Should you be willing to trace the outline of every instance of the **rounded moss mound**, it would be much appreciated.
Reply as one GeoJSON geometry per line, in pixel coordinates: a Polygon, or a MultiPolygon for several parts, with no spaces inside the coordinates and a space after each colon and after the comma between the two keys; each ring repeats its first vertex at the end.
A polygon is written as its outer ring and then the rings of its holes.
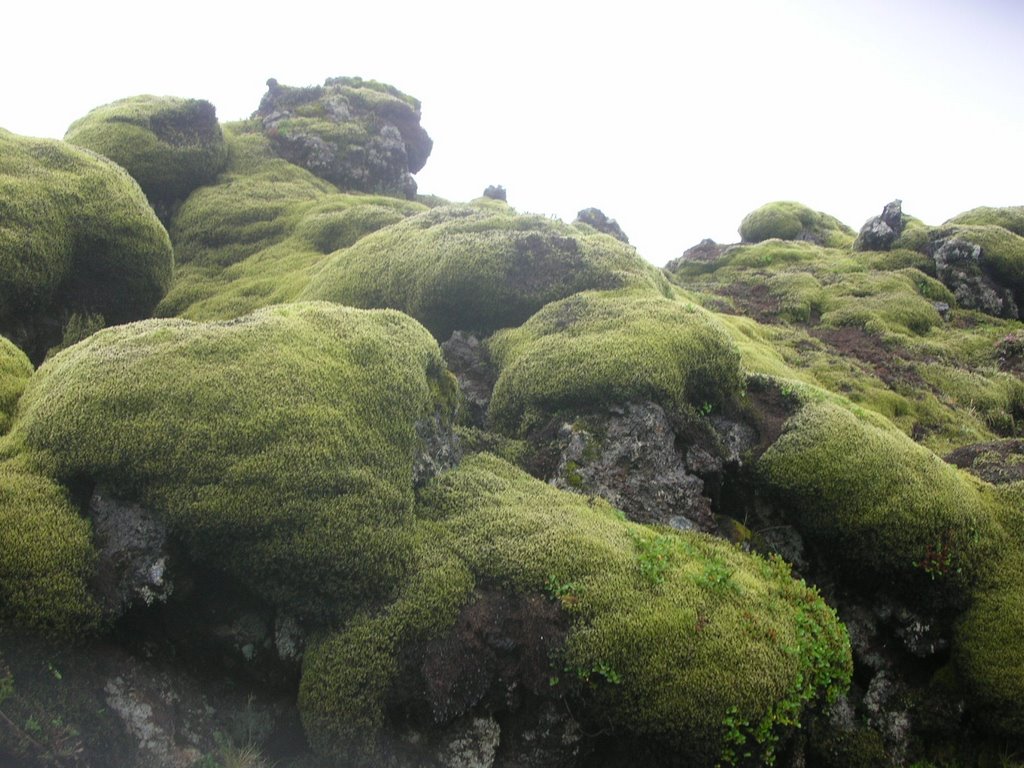
{"type": "Polygon", "coordinates": [[[1019,482],[1000,487],[998,496],[1000,519],[1008,535],[1006,548],[991,560],[969,608],[961,618],[955,635],[954,660],[973,709],[980,715],[976,720],[983,729],[1001,736],[1024,737],[1024,655],[1021,648],[1024,635],[1024,483],[1019,482]]]}
{"type": "Polygon", "coordinates": [[[1012,206],[1002,208],[980,207],[960,214],[948,220],[944,225],[999,226],[1019,236],[1024,237],[1024,206],[1012,206]]]}
{"type": "Polygon", "coordinates": [[[1024,634],[1024,558],[1018,550],[998,563],[985,586],[976,592],[971,606],[961,619],[956,634],[955,657],[960,675],[970,696],[972,707],[980,716],[977,720],[984,729],[998,734],[1019,738],[1024,736],[1024,659],[1020,642],[1024,634]]]}
{"type": "Polygon", "coordinates": [[[744,243],[756,243],[773,238],[785,240],[804,240],[828,247],[844,248],[851,246],[856,236],[853,230],[833,217],[813,210],[799,203],[782,201],[769,203],[748,214],[741,222],[739,232],[744,243]]]}
{"type": "Polygon", "coordinates": [[[404,530],[413,512],[413,463],[423,450],[416,426],[446,419],[455,391],[436,343],[419,324],[395,311],[364,312],[325,304],[299,304],[266,309],[231,322],[202,324],[178,320],[152,320],[103,331],[51,358],[31,381],[8,439],[41,469],[62,482],[86,477],[108,487],[115,496],[140,502],[159,513],[198,559],[227,571],[274,604],[302,614],[341,613],[391,589],[400,580],[411,546],[404,530]]]}
{"type": "Polygon", "coordinates": [[[724,403],[740,390],[742,383],[737,349],[712,315],[694,305],[645,293],[627,292],[585,292],[546,306],[519,328],[500,331],[487,344],[500,373],[493,394],[489,414],[496,425],[506,429],[526,428],[537,417],[563,409],[599,407],[606,404],[653,400],[672,410],[691,408],[704,409],[724,403]]]}
{"type": "Polygon", "coordinates": [[[849,681],[851,665],[848,637],[831,609],[801,582],[793,580],[785,563],[754,558],[713,537],[651,529],[626,522],[607,504],[555,489],[484,453],[465,459],[459,468],[436,478],[425,490],[419,508],[417,544],[419,567],[408,591],[383,613],[362,616],[309,650],[305,659],[299,702],[308,735],[320,751],[335,754],[359,747],[372,755],[384,742],[379,731],[388,724],[384,706],[403,656],[450,627],[475,583],[491,584],[513,593],[546,593],[572,621],[564,645],[551,661],[551,696],[561,698],[584,723],[602,723],[620,735],[664,742],[688,765],[710,765],[750,751],[769,760],[780,729],[796,723],[805,705],[841,691],[849,681]]]}
{"type": "Polygon", "coordinates": [[[874,426],[835,404],[817,403],[806,406],[787,423],[784,433],[761,458],[758,467],[769,488],[796,517],[801,531],[830,548],[863,586],[891,585],[921,601],[930,597],[940,602],[961,601],[998,536],[993,500],[983,492],[978,483],[899,432],[874,426]]]}
{"type": "Polygon", "coordinates": [[[167,220],[175,204],[183,200],[195,189],[213,181],[226,166],[227,148],[212,104],[201,100],[144,95],[120,100],[93,110],[70,126],[65,136],[68,143],[91,150],[112,160],[127,170],[139,184],[162,219],[167,220]]]}
{"type": "Polygon", "coordinates": [[[178,211],[170,227],[178,263],[224,268],[284,240],[292,231],[310,204],[338,190],[305,170],[275,157],[263,136],[243,131],[229,137],[231,159],[227,174],[217,184],[196,190],[178,211]]]}
{"type": "Polygon", "coordinates": [[[61,488],[52,481],[26,471],[11,461],[0,463],[0,631],[28,631],[56,638],[80,637],[96,626],[99,616],[98,607],[89,595],[87,581],[91,576],[95,561],[89,524],[78,515],[61,488]]]}
{"type": "Polygon", "coordinates": [[[172,276],[173,254],[168,236],[136,183],[125,171],[104,158],[57,141],[23,138],[0,129],[0,331],[38,361],[50,346],[60,341],[64,324],[72,314],[101,314],[107,323],[122,323],[146,316],[165,293],[172,276]]]}
{"type": "Polygon", "coordinates": [[[568,225],[539,216],[519,215],[503,203],[491,202],[465,206],[446,206],[433,209],[364,238],[352,247],[335,255],[313,279],[303,297],[363,307],[394,307],[420,320],[440,340],[446,340],[455,329],[488,333],[496,329],[519,324],[545,304],[583,290],[640,285],[659,290],[668,290],[663,276],[638,256],[634,249],[610,237],[595,233],[586,233],[568,225]]]}
{"type": "Polygon", "coordinates": [[[18,401],[33,371],[32,365],[25,354],[7,339],[0,336],[0,436],[6,433],[18,401]]]}

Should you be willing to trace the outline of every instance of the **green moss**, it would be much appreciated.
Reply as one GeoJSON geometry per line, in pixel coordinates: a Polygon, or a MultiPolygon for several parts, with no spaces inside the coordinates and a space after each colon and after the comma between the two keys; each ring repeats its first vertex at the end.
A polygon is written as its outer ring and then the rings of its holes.
{"type": "Polygon", "coordinates": [[[769,203],[748,214],[740,224],[739,231],[743,242],[755,243],[774,238],[785,240],[807,240],[824,246],[845,248],[852,245],[856,234],[851,228],[843,224],[833,217],[823,213],[814,211],[799,203],[782,201],[769,203]]]}
{"type": "Polygon", "coordinates": [[[942,230],[943,234],[951,234],[981,247],[981,266],[993,279],[1013,292],[1019,303],[1024,299],[1024,238],[1000,226],[958,226],[950,230],[942,230]]]}
{"type": "Polygon", "coordinates": [[[487,343],[499,373],[488,415],[496,424],[512,430],[524,426],[534,414],[650,399],[676,411],[721,404],[737,393],[741,386],[739,355],[721,326],[711,314],[694,305],[644,292],[586,292],[547,305],[521,327],[498,332],[487,343]]]}
{"type": "Polygon", "coordinates": [[[977,721],[987,731],[1003,736],[1024,737],[1024,660],[1020,649],[1024,628],[1024,482],[1000,487],[994,492],[1000,519],[1009,537],[1008,544],[999,555],[991,560],[983,581],[975,592],[972,605],[962,617],[956,631],[954,650],[954,659],[973,706],[981,714],[977,721]]]}
{"type": "Polygon", "coordinates": [[[978,573],[980,565],[998,537],[993,500],[982,491],[978,483],[896,431],[882,429],[831,403],[808,404],[788,423],[785,432],[762,457],[757,468],[770,489],[795,516],[802,532],[828,547],[863,585],[890,584],[922,601],[933,595],[938,600],[961,600],[978,573]]]}
{"type": "Polygon", "coordinates": [[[1024,238],[1024,206],[1012,206],[1003,208],[981,207],[959,214],[950,219],[942,225],[998,226],[1024,238]]]}
{"type": "Polygon", "coordinates": [[[0,435],[6,434],[18,401],[33,371],[33,366],[24,353],[4,337],[0,336],[0,435]]]}
{"type": "Polygon", "coordinates": [[[501,327],[519,324],[545,304],[583,290],[639,286],[666,291],[668,286],[660,272],[643,261],[634,249],[602,234],[585,234],[561,222],[538,216],[519,215],[502,202],[489,201],[485,204],[438,207],[366,237],[350,248],[336,254],[313,279],[303,298],[328,300],[360,307],[393,307],[414,316],[443,341],[456,329],[488,333],[501,327]]]}
{"type": "Polygon", "coordinates": [[[106,156],[127,170],[140,185],[161,217],[168,217],[175,203],[185,199],[194,189],[212,182],[226,166],[227,150],[212,104],[200,100],[144,95],[120,100],[95,109],[71,125],[65,136],[65,141],[106,156]]]}
{"type": "Polygon", "coordinates": [[[180,315],[192,319],[229,319],[271,304],[293,301],[308,283],[310,276],[325,260],[325,254],[350,245],[363,236],[425,209],[410,201],[356,194],[341,194],[327,182],[275,156],[266,139],[246,123],[226,125],[230,155],[229,168],[216,184],[193,192],[175,218],[170,231],[180,265],[173,286],[155,312],[162,316],[180,315]]]}
{"type": "Polygon", "coordinates": [[[414,424],[451,408],[455,387],[430,334],[409,318],[390,311],[365,312],[322,304],[298,304],[271,308],[225,324],[153,320],[103,331],[52,358],[36,373],[23,397],[7,450],[23,450],[38,469],[64,481],[86,477],[106,485],[119,496],[141,502],[158,512],[198,559],[233,574],[274,604],[307,614],[341,614],[387,592],[401,580],[411,545],[405,532],[413,508],[412,465],[421,444],[414,424]]]}
{"type": "Polygon", "coordinates": [[[728,750],[726,718],[734,719],[737,734],[750,749],[768,754],[780,727],[794,723],[805,704],[847,685],[851,666],[848,641],[833,612],[801,582],[791,579],[787,566],[746,555],[724,542],[701,535],[658,532],[626,522],[608,505],[554,489],[494,457],[482,454],[466,458],[458,469],[440,476],[424,491],[418,511],[417,559],[424,564],[410,594],[380,615],[358,619],[314,649],[306,657],[300,701],[307,730],[321,751],[358,741],[372,743],[383,720],[382,704],[396,676],[398,654],[411,642],[440,633],[450,625],[475,581],[523,593],[544,592],[550,584],[572,585],[553,593],[573,623],[561,657],[553,660],[552,675],[568,675],[589,703],[582,716],[613,724],[618,733],[662,740],[690,758],[693,765],[713,763],[728,750]],[[728,576],[728,589],[710,588],[704,577],[710,567],[728,576]],[[656,550],[663,565],[653,582],[644,568],[645,556],[656,550]]]}
{"type": "Polygon", "coordinates": [[[147,315],[165,292],[171,280],[173,258],[168,236],[135,182],[124,171],[106,159],[57,141],[23,138],[0,129],[0,332],[10,337],[34,359],[41,359],[46,350],[60,339],[64,319],[75,313],[100,313],[109,323],[121,323],[147,315]]]}
{"type": "Polygon", "coordinates": [[[83,637],[96,627],[99,615],[98,608],[88,593],[87,583],[93,572],[96,554],[91,544],[90,525],[79,516],[60,487],[52,481],[32,473],[14,461],[0,462],[0,633],[27,631],[55,638],[83,637]]]}

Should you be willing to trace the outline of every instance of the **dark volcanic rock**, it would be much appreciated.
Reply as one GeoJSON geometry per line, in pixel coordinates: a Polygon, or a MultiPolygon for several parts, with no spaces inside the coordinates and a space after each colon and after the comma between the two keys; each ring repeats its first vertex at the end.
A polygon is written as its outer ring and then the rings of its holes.
{"type": "Polygon", "coordinates": [[[449,370],[454,374],[464,397],[464,402],[468,409],[468,419],[474,426],[483,427],[497,377],[497,373],[491,363],[485,347],[475,335],[456,330],[449,339],[441,345],[449,370]]]}
{"type": "Polygon", "coordinates": [[[432,141],[420,124],[420,102],[390,86],[357,78],[330,78],[323,86],[305,87],[282,86],[274,79],[267,80],[268,90],[254,116],[261,119],[264,131],[279,155],[344,189],[401,196],[414,198],[417,186],[411,175],[422,169],[432,149],[432,141]]]}
{"type": "Polygon", "coordinates": [[[715,261],[726,251],[729,246],[717,244],[714,240],[707,238],[696,245],[684,251],[681,256],[668,262],[665,266],[665,270],[671,273],[676,272],[684,262],[699,262],[710,263],[715,261]]]}
{"type": "Polygon", "coordinates": [[[959,448],[946,456],[946,461],[966,470],[990,483],[1001,484],[1016,482],[1024,480],[1024,441],[1017,438],[983,443],[979,443],[959,448]]]}
{"type": "Polygon", "coordinates": [[[676,434],[664,410],[656,404],[648,402],[612,409],[605,414],[588,418],[586,427],[567,424],[560,430],[561,458],[552,483],[558,487],[598,495],[623,511],[632,521],[667,524],[680,529],[716,530],[717,526],[711,510],[711,501],[705,494],[704,482],[695,472],[715,473],[721,470],[721,460],[706,449],[691,449],[688,456],[681,455],[676,446],[676,434]]]}
{"type": "Polygon", "coordinates": [[[956,235],[941,237],[931,244],[928,251],[935,263],[937,276],[954,294],[959,305],[966,308],[975,309],[997,317],[1016,318],[1019,314],[1018,307],[1011,290],[999,284],[988,275],[984,268],[982,246],[956,235]]]}
{"type": "Polygon", "coordinates": [[[896,199],[885,206],[881,215],[869,219],[863,226],[854,244],[854,249],[862,251],[888,251],[904,230],[904,223],[901,206],[903,201],[896,199]]]}
{"type": "Polygon", "coordinates": [[[582,223],[590,226],[602,233],[610,235],[624,243],[629,243],[628,238],[619,225],[616,220],[608,218],[601,210],[592,207],[580,210],[574,223],[582,223]]]}
{"type": "Polygon", "coordinates": [[[156,602],[165,602],[173,591],[173,582],[168,575],[167,532],[165,526],[154,514],[140,505],[115,499],[102,489],[97,489],[90,500],[89,513],[93,523],[94,541],[99,553],[99,565],[97,569],[96,590],[105,614],[114,619],[133,607],[148,606],[156,602]]]}
{"type": "Polygon", "coordinates": [[[483,196],[487,198],[507,202],[507,193],[505,188],[500,185],[490,185],[483,191],[483,196]]]}

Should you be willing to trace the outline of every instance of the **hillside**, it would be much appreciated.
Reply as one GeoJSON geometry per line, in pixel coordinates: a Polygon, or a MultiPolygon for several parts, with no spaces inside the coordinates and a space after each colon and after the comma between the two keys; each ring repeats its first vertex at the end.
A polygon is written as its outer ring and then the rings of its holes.
{"type": "Polygon", "coordinates": [[[70,126],[63,142],[0,133],[0,763],[5,765],[185,768],[375,766],[1014,766],[1024,753],[1024,208],[975,208],[936,226],[912,218],[895,200],[858,230],[794,201],[770,202],[742,219],[738,244],[699,243],[662,269],[647,263],[612,218],[591,207],[571,223],[515,211],[499,186],[475,200],[453,202],[420,193],[414,178],[432,152],[417,99],[378,81],[343,76],[309,88],[272,81],[251,119],[220,125],[209,102],[143,94],[96,108],[70,126]]]}

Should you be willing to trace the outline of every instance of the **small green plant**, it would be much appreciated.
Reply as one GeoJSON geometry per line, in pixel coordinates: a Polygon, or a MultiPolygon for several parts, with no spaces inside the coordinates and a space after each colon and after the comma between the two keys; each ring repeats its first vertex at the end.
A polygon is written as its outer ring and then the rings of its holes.
{"type": "Polygon", "coordinates": [[[565,479],[569,486],[575,489],[581,489],[583,486],[584,480],[579,471],[579,465],[573,461],[568,461],[565,465],[565,479]]]}
{"type": "Polygon", "coordinates": [[[930,576],[932,580],[956,573],[960,573],[962,569],[954,563],[955,555],[953,549],[951,533],[947,529],[936,542],[927,545],[923,557],[919,560],[913,562],[914,567],[921,569],[930,576]]]}
{"type": "Polygon", "coordinates": [[[732,570],[722,561],[716,559],[712,559],[707,562],[703,571],[697,578],[697,582],[702,586],[710,590],[721,592],[731,590],[735,591],[737,588],[736,584],[731,580],[732,574],[732,570]]]}
{"type": "Polygon", "coordinates": [[[672,561],[672,539],[665,535],[660,534],[649,537],[633,534],[633,539],[637,552],[637,561],[640,572],[646,582],[652,586],[657,586],[663,583],[665,579],[665,574],[672,561]]]}

